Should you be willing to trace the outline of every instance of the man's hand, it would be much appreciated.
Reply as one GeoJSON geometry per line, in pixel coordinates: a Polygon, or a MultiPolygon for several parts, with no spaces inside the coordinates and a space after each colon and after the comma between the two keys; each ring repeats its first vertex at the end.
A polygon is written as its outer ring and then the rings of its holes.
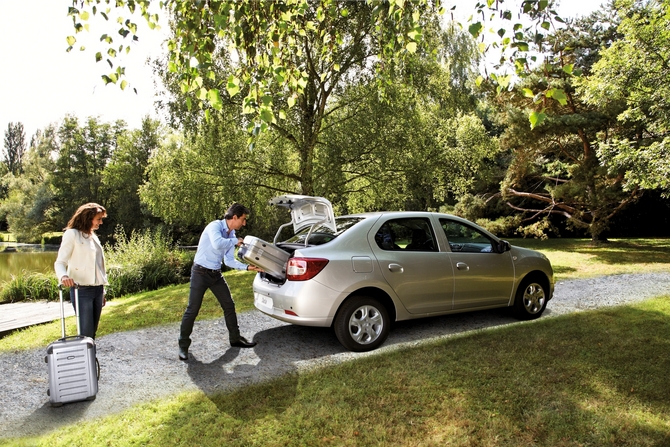
{"type": "Polygon", "coordinates": [[[264,272],[264,270],[256,266],[248,264],[247,269],[249,271],[264,272]]]}
{"type": "Polygon", "coordinates": [[[243,239],[242,238],[238,238],[237,237],[238,241],[236,245],[236,247],[240,247],[243,243],[243,239]]]}

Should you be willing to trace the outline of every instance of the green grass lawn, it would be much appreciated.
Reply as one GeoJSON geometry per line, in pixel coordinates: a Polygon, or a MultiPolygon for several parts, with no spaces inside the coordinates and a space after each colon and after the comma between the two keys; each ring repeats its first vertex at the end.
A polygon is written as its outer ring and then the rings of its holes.
{"type": "Polygon", "coordinates": [[[511,244],[538,250],[545,254],[551,261],[556,280],[567,280],[614,274],[655,272],[662,271],[670,271],[670,239],[612,239],[608,242],[592,246],[590,239],[551,239],[547,240],[523,239],[510,239],[511,244]]]}
{"type": "MultiPolygon", "coordinates": [[[[374,354],[351,362],[306,373],[294,374],[233,392],[214,395],[192,392],[138,405],[108,418],[65,427],[37,438],[0,441],[0,445],[219,446],[525,446],[670,446],[670,389],[667,378],[670,365],[670,294],[638,304],[579,313],[466,333],[413,348],[374,354]]],[[[514,241],[545,252],[555,266],[557,280],[582,278],[605,274],[670,270],[670,240],[618,240],[593,248],[587,240],[514,241]]],[[[115,300],[105,308],[99,334],[162,324],[177,323],[186,304],[188,285],[184,285],[115,300]]],[[[15,345],[26,338],[26,345],[44,346],[60,335],[58,322],[10,335],[0,340],[0,349],[19,349],[5,340],[11,338],[15,345]]],[[[240,311],[252,307],[250,284],[254,274],[231,272],[226,274],[240,311]]],[[[207,296],[201,314],[203,318],[221,318],[221,311],[212,295],[207,296]]]]}
{"type": "Polygon", "coordinates": [[[632,446],[670,446],[670,389],[666,380],[670,364],[670,295],[638,304],[539,320],[468,333],[418,347],[371,356],[308,373],[290,375],[233,392],[207,396],[200,392],[185,393],[167,399],[141,404],[119,414],[73,426],[64,427],[38,438],[9,441],[7,445],[67,446],[393,446],[632,446]]]}

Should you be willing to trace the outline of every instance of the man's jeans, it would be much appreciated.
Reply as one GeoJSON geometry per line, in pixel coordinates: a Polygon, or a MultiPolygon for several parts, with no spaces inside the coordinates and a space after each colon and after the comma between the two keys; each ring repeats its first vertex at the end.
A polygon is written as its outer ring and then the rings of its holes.
{"type": "MultiPolygon", "coordinates": [[[[104,286],[100,285],[98,286],[79,286],[78,292],[79,298],[79,310],[78,314],[80,323],[81,335],[87,336],[95,339],[96,333],[100,319],[102,309],[104,290],[104,286]]],[[[75,288],[70,286],[70,298],[76,313],[78,311],[75,302],[75,288]]]]}
{"type": "Polygon", "coordinates": [[[235,308],[235,304],[232,298],[230,290],[220,271],[206,269],[194,263],[191,273],[190,290],[188,304],[182,319],[179,340],[179,347],[187,350],[191,343],[190,335],[191,335],[195,321],[201,307],[204,295],[207,289],[210,289],[219,302],[223,310],[225,322],[229,333],[229,339],[231,343],[239,341],[240,333],[235,308]]]}

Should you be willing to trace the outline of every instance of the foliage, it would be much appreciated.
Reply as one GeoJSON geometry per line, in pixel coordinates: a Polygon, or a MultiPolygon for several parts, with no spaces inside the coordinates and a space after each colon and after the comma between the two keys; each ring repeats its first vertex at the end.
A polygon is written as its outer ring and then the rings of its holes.
{"type": "Polygon", "coordinates": [[[10,303],[24,301],[39,301],[44,300],[49,301],[58,295],[58,282],[54,274],[47,274],[24,271],[17,275],[13,275],[11,280],[7,281],[0,289],[0,303],[10,303]]]}
{"type": "MultiPolygon", "coordinates": [[[[79,206],[89,202],[96,202],[106,207],[108,202],[103,185],[103,172],[109,161],[112,153],[116,147],[119,135],[126,130],[124,121],[118,121],[112,125],[108,123],[101,123],[98,118],[89,117],[84,125],[80,126],[77,118],[68,115],[64,120],[58,131],[60,142],[54,175],[52,183],[55,189],[54,207],[52,211],[54,226],[64,227],[79,206]]],[[[110,231],[102,227],[100,231],[103,235],[110,231]]]]}
{"type": "MultiPolygon", "coordinates": [[[[295,57],[308,50],[327,67],[339,68],[339,49],[360,43],[351,40],[340,24],[347,20],[355,21],[362,8],[367,9],[364,27],[374,33],[368,40],[378,58],[373,63],[382,83],[390,74],[384,68],[393,63],[401,63],[405,55],[415,53],[422,37],[422,13],[434,11],[438,7],[432,0],[412,0],[397,2],[374,0],[355,2],[292,0],[283,2],[229,1],[197,1],[173,0],[159,3],[158,10],[170,17],[173,33],[167,42],[169,67],[178,77],[181,91],[195,93],[199,105],[208,109],[221,110],[223,92],[233,96],[242,90],[247,93],[242,102],[242,111],[253,115],[248,129],[265,129],[276,121],[276,114],[286,113],[286,109],[277,107],[274,103],[277,98],[287,98],[289,107],[307,92],[310,67],[297,64],[295,57]],[[216,68],[217,51],[234,47],[240,63],[235,70],[221,78],[216,68]],[[310,49],[304,46],[304,38],[320,44],[310,49]]],[[[104,4],[113,6],[119,17],[121,41],[106,32],[101,37],[104,46],[108,46],[105,57],[101,52],[96,53],[96,61],[105,59],[113,69],[117,51],[131,50],[124,38],[137,39],[137,24],[123,15],[139,10],[151,29],[158,27],[159,15],[154,1],[104,0],[104,4]]],[[[73,0],[69,13],[72,17],[76,33],[89,29],[89,19],[97,14],[99,0],[73,0]]],[[[115,71],[102,77],[105,82],[119,82],[122,89],[126,87],[125,69],[118,65],[115,71]]],[[[107,21],[112,7],[100,13],[107,21]]],[[[76,41],[75,36],[68,36],[71,50],[76,41]]]]}
{"type": "Polygon", "coordinates": [[[562,216],[570,227],[588,232],[594,241],[604,237],[610,221],[627,206],[640,198],[641,189],[626,190],[622,182],[623,178],[606,159],[600,156],[597,149],[599,143],[608,143],[613,136],[624,130],[616,122],[616,117],[621,110],[615,103],[606,108],[588,104],[575,88],[580,79],[572,74],[577,67],[588,74],[597,52],[611,44],[616,33],[611,30],[617,23],[610,23],[611,16],[598,12],[589,18],[575,22],[571,30],[554,34],[551,40],[553,44],[543,65],[535,70],[536,75],[527,77],[512,90],[499,96],[498,101],[501,121],[507,126],[500,143],[513,155],[501,188],[502,200],[512,208],[524,214],[524,226],[530,226],[521,233],[538,235],[553,227],[547,217],[562,216]],[[555,101],[543,103],[545,120],[531,131],[527,123],[528,110],[535,107],[536,99],[527,93],[539,88],[560,89],[566,94],[563,103],[555,101]],[[594,19],[609,26],[593,27],[594,19]],[[584,40],[581,36],[591,32],[590,39],[584,40]]]}
{"type": "Polygon", "coordinates": [[[607,167],[609,175],[622,177],[622,189],[633,192],[639,189],[661,189],[666,197],[670,196],[670,136],[670,108],[667,99],[670,94],[670,68],[667,62],[670,57],[670,4],[667,0],[651,1],[620,0],[616,4],[620,22],[618,30],[623,36],[602,52],[600,60],[593,66],[593,75],[583,81],[580,91],[587,102],[601,108],[621,107],[616,119],[619,127],[610,139],[598,141],[597,151],[599,157],[607,167]]]}
{"type": "Polygon", "coordinates": [[[121,227],[117,227],[114,236],[116,246],[105,246],[106,267],[109,285],[106,292],[110,298],[117,297],[148,290],[154,290],[167,285],[184,283],[188,281],[194,254],[175,249],[172,245],[169,235],[160,228],[155,230],[147,229],[142,232],[134,231],[128,239],[121,227]]]}
{"type": "MultiPolygon", "coordinates": [[[[204,122],[188,116],[183,109],[184,95],[177,92],[167,73],[161,72],[176,98],[169,105],[171,112],[190,130],[184,140],[173,139],[150,160],[149,182],[142,187],[141,195],[154,212],[171,222],[200,223],[218,216],[233,198],[253,205],[263,213],[263,229],[272,229],[265,222],[268,218],[276,223],[275,215],[263,205],[270,196],[288,192],[329,197],[339,211],[382,209],[427,209],[472,186],[478,178],[487,176],[483,161],[494,156],[496,145],[474,114],[473,72],[476,53],[470,41],[456,27],[443,30],[431,26],[425,39],[433,43],[440,60],[421,57],[408,58],[403,71],[397,73],[397,82],[386,87],[383,100],[365,61],[373,56],[363,43],[342,51],[342,62],[337,74],[313,56],[303,55],[302,63],[310,66],[308,94],[300,99],[286,117],[258,136],[252,149],[245,146],[234,101],[225,101],[221,115],[204,122]]],[[[339,25],[352,31],[351,40],[365,42],[367,36],[352,33],[365,31],[365,7],[351,5],[362,9],[358,19],[339,25]]],[[[221,67],[228,67],[229,60],[222,56],[221,67]]],[[[320,43],[306,41],[305,46],[311,48],[320,43]]],[[[254,232],[260,229],[254,221],[254,232]]]]}
{"type": "Polygon", "coordinates": [[[102,195],[108,209],[108,216],[104,224],[109,228],[114,228],[118,225],[122,225],[127,234],[158,224],[159,220],[155,218],[141,202],[139,196],[139,189],[147,179],[146,170],[149,158],[159,147],[163,132],[160,123],[146,117],[142,120],[141,129],[123,131],[118,135],[115,149],[111,154],[109,161],[102,172],[102,195]]]}
{"type": "Polygon", "coordinates": [[[20,241],[27,242],[39,242],[43,233],[51,230],[51,224],[49,216],[54,194],[51,184],[55,163],[52,158],[52,154],[54,146],[55,131],[54,127],[49,127],[43,132],[39,132],[32,138],[30,147],[23,158],[23,172],[15,176],[10,173],[5,176],[3,181],[7,188],[7,196],[4,200],[0,200],[0,215],[4,216],[8,223],[9,228],[20,241]]]}
{"type": "Polygon", "coordinates": [[[23,156],[26,150],[25,135],[23,123],[19,122],[15,123],[9,122],[7,130],[5,132],[4,142],[5,162],[10,173],[17,175],[21,173],[23,168],[22,163],[23,156]]]}

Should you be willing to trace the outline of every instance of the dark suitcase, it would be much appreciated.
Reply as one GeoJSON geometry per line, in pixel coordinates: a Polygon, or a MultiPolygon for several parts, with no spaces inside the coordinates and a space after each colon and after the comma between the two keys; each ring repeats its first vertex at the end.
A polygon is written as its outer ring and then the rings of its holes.
{"type": "Polygon", "coordinates": [[[61,309],[61,317],[62,337],[48,346],[45,358],[48,367],[49,388],[47,392],[51,406],[59,406],[65,403],[87,400],[94,400],[98,390],[99,366],[96,356],[96,345],[92,338],[81,335],[79,316],[78,286],[75,286],[75,300],[77,327],[78,336],[66,336],[63,293],[63,288],[59,285],[59,293],[61,309]]]}
{"type": "Polygon", "coordinates": [[[243,244],[238,251],[238,257],[247,262],[262,269],[268,274],[280,279],[284,279],[286,275],[286,270],[287,264],[290,254],[272,244],[253,236],[248,235],[244,239],[243,244]]]}

